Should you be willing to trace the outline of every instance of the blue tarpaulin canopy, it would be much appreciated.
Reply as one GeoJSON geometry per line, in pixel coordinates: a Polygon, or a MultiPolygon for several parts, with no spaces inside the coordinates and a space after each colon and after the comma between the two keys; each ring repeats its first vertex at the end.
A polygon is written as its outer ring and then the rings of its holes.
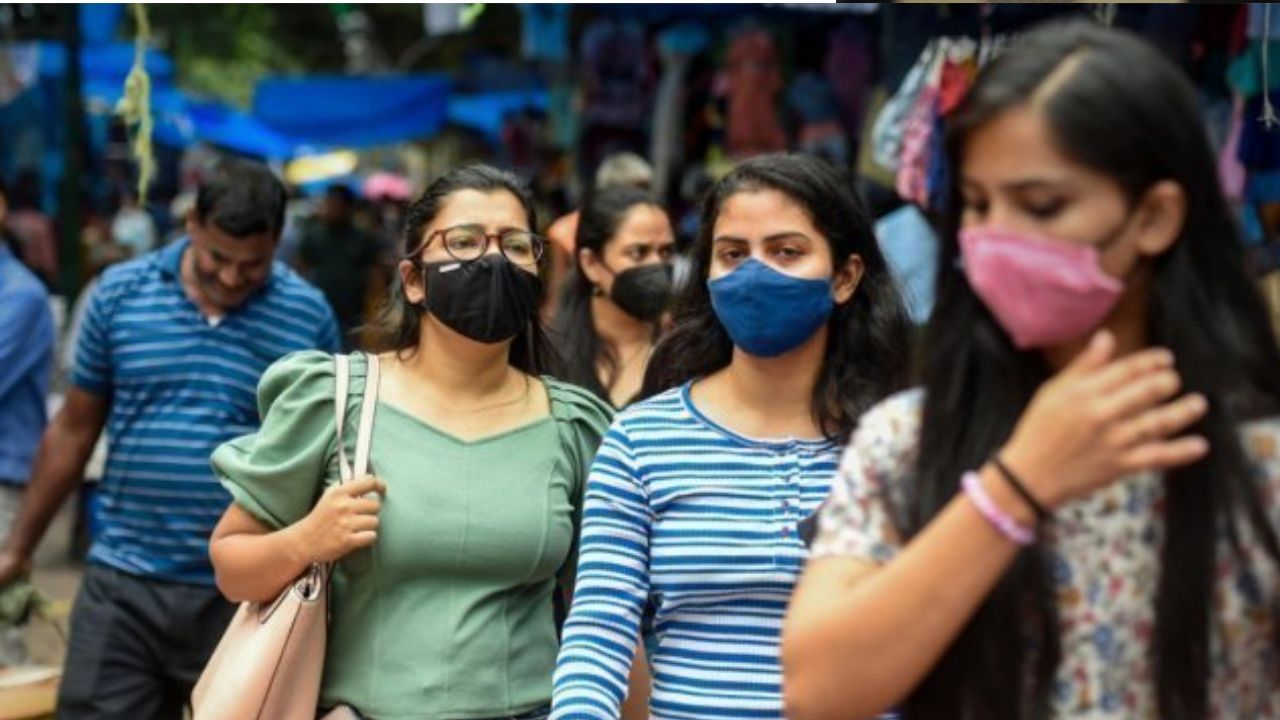
{"type": "MultiPolygon", "coordinates": [[[[84,83],[114,83],[122,85],[134,61],[134,44],[125,42],[116,42],[103,45],[87,46],[81,49],[81,66],[84,83]]],[[[67,74],[67,52],[64,44],[50,41],[39,41],[38,69],[40,77],[61,78],[67,74]]],[[[145,67],[154,84],[172,84],[174,77],[174,64],[167,55],[153,48],[147,48],[144,58],[145,67]]]]}
{"type": "Polygon", "coordinates": [[[193,136],[202,140],[263,157],[278,159],[292,158],[302,149],[299,143],[273,130],[255,118],[226,104],[209,101],[193,101],[188,104],[187,113],[193,125],[193,136]]]}
{"type": "Polygon", "coordinates": [[[259,82],[254,95],[253,116],[278,133],[317,145],[363,147],[400,142],[432,136],[439,132],[446,119],[450,82],[442,76],[422,74],[366,77],[320,76],[267,78],[259,82]]]}
{"type": "Polygon", "coordinates": [[[532,109],[546,112],[549,103],[548,94],[545,90],[513,91],[463,94],[455,94],[449,98],[447,117],[449,122],[479,131],[495,142],[500,139],[504,119],[510,113],[526,109],[532,109]]]}
{"type": "MultiPolygon", "coordinates": [[[[299,153],[302,143],[273,130],[250,115],[230,105],[190,95],[174,86],[174,64],[166,54],[154,49],[147,49],[144,62],[151,79],[151,108],[156,121],[155,137],[158,142],[182,147],[197,141],[207,141],[238,152],[271,159],[287,159],[299,153]]],[[[114,42],[82,49],[83,96],[90,104],[90,110],[99,113],[111,113],[122,96],[125,80],[134,60],[133,43],[114,42]]],[[[39,44],[39,72],[42,77],[57,79],[66,75],[66,48],[59,43],[43,42],[39,44]]]]}
{"type": "Polygon", "coordinates": [[[126,6],[122,3],[86,3],[78,6],[81,36],[85,45],[89,46],[105,44],[115,39],[120,21],[124,14],[126,6]]]}

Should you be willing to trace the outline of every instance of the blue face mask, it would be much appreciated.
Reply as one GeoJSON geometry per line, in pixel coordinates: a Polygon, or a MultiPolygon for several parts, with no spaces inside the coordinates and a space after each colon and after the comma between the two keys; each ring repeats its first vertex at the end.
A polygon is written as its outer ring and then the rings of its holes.
{"type": "Polygon", "coordinates": [[[798,278],[780,272],[753,258],[747,260],[729,274],[708,282],[713,309],[735,345],[750,355],[761,357],[775,357],[795,349],[811,337],[827,321],[834,309],[831,280],[798,278]]]}

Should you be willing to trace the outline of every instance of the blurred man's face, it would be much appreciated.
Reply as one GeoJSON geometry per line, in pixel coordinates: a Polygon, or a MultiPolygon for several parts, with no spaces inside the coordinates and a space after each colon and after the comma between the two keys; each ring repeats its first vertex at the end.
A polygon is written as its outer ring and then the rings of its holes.
{"type": "Polygon", "coordinates": [[[331,224],[342,224],[350,221],[353,211],[351,204],[343,197],[335,194],[326,195],[322,207],[322,216],[325,221],[331,224]]]}
{"type": "Polygon", "coordinates": [[[237,238],[225,233],[213,223],[205,224],[195,218],[194,213],[189,216],[187,227],[191,242],[194,279],[202,296],[213,305],[223,310],[231,310],[240,306],[266,282],[269,277],[277,245],[277,237],[269,232],[237,238]]]}

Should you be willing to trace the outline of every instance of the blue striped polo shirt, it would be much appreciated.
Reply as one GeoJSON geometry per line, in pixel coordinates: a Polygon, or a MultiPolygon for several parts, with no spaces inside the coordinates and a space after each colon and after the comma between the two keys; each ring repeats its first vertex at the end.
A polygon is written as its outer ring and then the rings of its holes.
{"type": "Polygon", "coordinates": [[[109,398],[108,459],[99,487],[101,531],[90,550],[89,561],[148,578],[205,585],[214,584],[207,545],[213,527],[232,499],[214,477],[208,459],[221,442],[257,430],[256,386],[263,371],[280,356],[302,349],[336,350],[339,345],[336,321],[322,294],[281,263],[274,263],[267,283],[246,302],[213,325],[186,296],[180,277],[180,263],[190,241],[186,239],[107,270],[88,302],[77,347],[73,381],[79,388],[109,398]]]}
{"type": "Polygon", "coordinates": [[[797,526],[825,500],[838,466],[839,446],[821,439],[759,440],[740,436],[703,415],[692,403],[687,384],[630,407],[618,416],[599,449],[587,484],[575,591],[555,674],[552,718],[619,718],[642,614],[649,603],[655,608],[651,715],[664,720],[783,718],[779,635],[788,600],[808,553],[797,526]]]}

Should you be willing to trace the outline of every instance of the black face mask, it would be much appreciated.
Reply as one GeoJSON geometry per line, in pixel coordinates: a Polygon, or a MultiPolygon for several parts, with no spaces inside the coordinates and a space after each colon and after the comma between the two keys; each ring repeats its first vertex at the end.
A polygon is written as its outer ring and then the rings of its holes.
{"type": "Polygon", "coordinates": [[[657,321],[667,306],[672,294],[672,266],[666,263],[660,263],[634,267],[616,274],[610,295],[614,303],[625,312],[639,320],[647,322],[657,321]]]}
{"type": "Polygon", "coordinates": [[[422,268],[426,290],[425,309],[454,331],[477,342],[492,344],[512,339],[527,328],[537,309],[542,282],[537,275],[523,270],[500,255],[490,254],[469,262],[449,261],[424,264],[422,268]]]}

